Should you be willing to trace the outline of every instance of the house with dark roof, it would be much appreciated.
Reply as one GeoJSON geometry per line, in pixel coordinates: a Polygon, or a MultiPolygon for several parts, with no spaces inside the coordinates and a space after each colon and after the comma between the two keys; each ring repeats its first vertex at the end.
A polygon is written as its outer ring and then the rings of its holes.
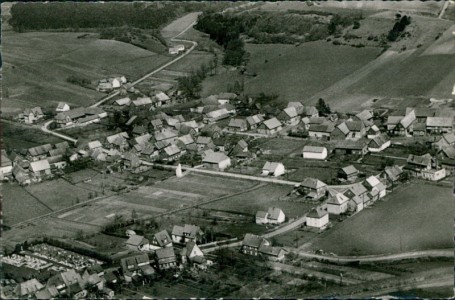
{"type": "Polygon", "coordinates": [[[257,115],[250,116],[246,118],[250,130],[258,129],[257,128],[264,120],[264,118],[259,114],[255,114],[257,115]]]}
{"type": "Polygon", "coordinates": [[[197,144],[199,150],[214,149],[215,147],[211,137],[203,136],[198,136],[196,140],[196,144],[197,144]]]}
{"type": "Polygon", "coordinates": [[[454,122],[454,118],[452,117],[428,117],[426,121],[426,128],[428,133],[431,134],[437,134],[453,132],[454,122]]]}
{"type": "Polygon", "coordinates": [[[258,133],[269,135],[274,135],[281,131],[283,127],[281,122],[276,118],[272,118],[262,122],[257,128],[258,133]]]}
{"type": "Polygon", "coordinates": [[[391,143],[390,139],[388,138],[384,135],[379,135],[370,140],[370,141],[368,144],[368,151],[374,153],[380,152],[384,150],[389,147],[390,147],[391,143]]]}
{"type": "Polygon", "coordinates": [[[150,244],[152,248],[159,248],[172,247],[172,240],[167,230],[163,230],[154,234],[150,244]]]}
{"type": "Polygon", "coordinates": [[[126,282],[131,282],[134,276],[149,276],[154,274],[154,271],[150,264],[150,260],[149,259],[148,254],[144,253],[145,254],[141,254],[125,257],[120,260],[120,265],[126,282]]]}
{"type": "Polygon", "coordinates": [[[173,243],[180,244],[185,244],[188,242],[196,242],[196,243],[200,242],[204,233],[202,231],[199,226],[194,225],[186,224],[183,226],[174,225],[173,229],[171,234],[173,243]]]}
{"type": "Polygon", "coordinates": [[[271,261],[283,261],[285,257],[285,251],[283,248],[279,247],[272,247],[272,246],[264,244],[260,246],[258,251],[260,256],[266,258],[271,261]]]}
{"type": "Polygon", "coordinates": [[[363,122],[361,121],[347,121],[345,122],[347,129],[348,127],[349,132],[346,137],[346,139],[354,140],[354,141],[358,140],[364,136],[365,136],[366,132],[366,128],[363,122]]]}
{"type": "Polygon", "coordinates": [[[291,106],[284,109],[277,115],[277,119],[281,121],[283,123],[290,126],[295,125],[297,125],[300,121],[300,117],[298,113],[297,112],[296,108],[291,106]]]}
{"type": "Polygon", "coordinates": [[[17,298],[30,298],[37,292],[43,289],[44,285],[40,283],[37,279],[34,278],[20,283],[15,287],[14,294],[17,298]]]}
{"type": "Polygon", "coordinates": [[[323,139],[329,140],[332,132],[335,128],[333,124],[325,122],[326,123],[318,124],[310,124],[308,131],[308,135],[310,138],[323,139]]]}
{"type": "Polygon", "coordinates": [[[44,115],[41,108],[39,107],[35,107],[33,108],[29,108],[25,109],[23,113],[19,115],[19,118],[25,120],[23,121],[27,124],[32,124],[44,118],[44,115]]]}
{"type": "Polygon", "coordinates": [[[368,139],[372,139],[380,135],[381,133],[380,129],[376,126],[378,125],[372,125],[367,131],[367,137],[368,139]]]}
{"type": "Polygon", "coordinates": [[[36,161],[45,159],[49,154],[49,151],[52,150],[52,145],[50,144],[46,144],[44,145],[36,146],[28,149],[26,153],[26,159],[32,162],[32,161],[36,161]]]}
{"type": "Polygon", "coordinates": [[[236,118],[232,118],[229,123],[228,125],[228,129],[231,131],[239,132],[243,132],[248,130],[248,124],[246,119],[236,118]]]}
{"type": "Polygon", "coordinates": [[[423,107],[414,107],[416,108],[411,107],[407,107],[406,110],[405,114],[407,115],[408,114],[413,110],[416,116],[416,122],[419,123],[425,124],[428,117],[435,117],[436,115],[436,110],[434,109],[423,107]]]}
{"type": "Polygon", "coordinates": [[[321,229],[323,229],[328,225],[329,221],[329,213],[320,207],[316,207],[311,210],[306,216],[306,226],[321,229]]]}
{"type": "Polygon", "coordinates": [[[259,253],[259,248],[262,246],[270,246],[270,242],[264,238],[250,233],[247,233],[244,238],[242,242],[241,251],[242,253],[254,256],[257,256],[259,253]]]}
{"type": "Polygon", "coordinates": [[[323,182],[318,179],[314,178],[306,177],[300,184],[298,190],[306,197],[314,200],[318,200],[324,196],[325,196],[327,185],[323,182]]]}
{"type": "Polygon", "coordinates": [[[82,278],[79,273],[78,273],[73,269],[71,269],[53,276],[48,280],[46,286],[49,287],[55,287],[58,291],[60,295],[71,296],[83,292],[84,288],[82,278]]]}
{"type": "Polygon", "coordinates": [[[340,178],[340,179],[352,182],[356,181],[358,177],[360,172],[352,165],[350,165],[340,169],[338,172],[338,178],[340,178]]]}
{"type": "Polygon", "coordinates": [[[400,166],[394,165],[392,166],[386,166],[384,170],[380,175],[380,177],[386,181],[386,186],[389,187],[396,183],[402,178],[403,172],[402,168],[400,166]]]}
{"type": "Polygon", "coordinates": [[[163,248],[160,248],[155,251],[155,257],[156,265],[159,270],[165,270],[178,267],[177,266],[177,258],[174,251],[173,247],[167,247],[163,248]]]}

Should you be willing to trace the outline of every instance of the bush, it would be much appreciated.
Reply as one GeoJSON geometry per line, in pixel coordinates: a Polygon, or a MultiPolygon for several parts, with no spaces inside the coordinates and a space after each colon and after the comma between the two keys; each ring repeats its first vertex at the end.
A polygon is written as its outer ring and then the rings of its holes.
{"type": "Polygon", "coordinates": [[[84,87],[90,86],[91,82],[89,79],[82,77],[74,75],[72,75],[68,77],[66,81],[70,83],[84,87]]]}

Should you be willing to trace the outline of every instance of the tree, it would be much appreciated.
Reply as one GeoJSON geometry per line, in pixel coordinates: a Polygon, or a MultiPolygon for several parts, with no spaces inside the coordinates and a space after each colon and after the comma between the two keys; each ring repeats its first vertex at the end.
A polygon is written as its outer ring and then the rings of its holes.
{"type": "Polygon", "coordinates": [[[131,215],[132,220],[136,220],[138,216],[136,211],[133,209],[131,215]]]}
{"type": "Polygon", "coordinates": [[[316,108],[321,116],[326,116],[331,113],[331,110],[329,105],[325,103],[325,101],[321,98],[320,97],[316,106],[316,108]]]}

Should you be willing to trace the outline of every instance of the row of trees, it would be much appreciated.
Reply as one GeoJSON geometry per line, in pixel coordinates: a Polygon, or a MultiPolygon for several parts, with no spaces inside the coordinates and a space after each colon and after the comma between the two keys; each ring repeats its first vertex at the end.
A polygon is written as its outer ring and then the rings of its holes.
{"type": "Polygon", "coordinates": [[[218,57],[215,55],[214,59],[208,64],[203,63],[198,70],[192,70],[189,75],[183,77],[179,77],[177,81],[178,81],[178,87],[182,92],[184,96],[188,99],[194,99],[198,98],[202,89],[202,81],[206,78],[208,74],[216,73],[216,69],[218,65],[218,57]]]}
{"type": "Polygon", "coordinates": [[[411,17],[405,15],[394,24],[394,26],[390,32],[388,33],[387,38],[390,41],[396,41],[398,38],[406,28],[406,26],[410,24],[411,22],[411,17]]]}

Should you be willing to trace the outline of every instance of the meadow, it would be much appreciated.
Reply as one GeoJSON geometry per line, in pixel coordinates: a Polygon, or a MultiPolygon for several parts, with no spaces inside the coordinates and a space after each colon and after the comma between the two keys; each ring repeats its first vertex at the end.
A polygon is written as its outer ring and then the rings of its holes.
{"type": "Polygon", "coordinates": [[[4,121],[2,121],[1,127],[3,142],[3,146],[2,148],[8,150],[6,151],[17,149],[17,150],[26,149],[32,147],[49,143],[53,144],[61,142],[62,140],[54,136],[43,133],[40,129],[27,126],[28,128],[22,125],[18,125],[4,121]]]}
{"type": "Polygon", "coordinates": [[[313,241],[311,247],[314,250],[322,249],[327,252],[331,252],[341,255],[367,255],[403,252],[417,250],[449,248],[453,246],[453,199],[450,195],[452,190],[447,187],[441,187],[417,181],[398,189],[381,201],[357,214],[325,232],[313,241]]]}

